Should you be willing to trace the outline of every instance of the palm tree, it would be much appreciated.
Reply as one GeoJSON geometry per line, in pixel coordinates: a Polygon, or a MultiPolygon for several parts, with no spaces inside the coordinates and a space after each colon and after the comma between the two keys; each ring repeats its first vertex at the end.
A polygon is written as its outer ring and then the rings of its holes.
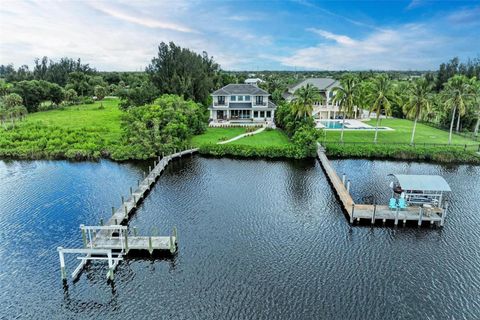
{"type": "Polygon", "coordinates": [[[368,97],[368,100],[373,102],[370,111],[376,112],[376,125],[375,130],[374,143],[377,143],[379,122],[382,111],[387,115],[389,115],[391,111],[391,103],[396,100],[393,95],[393,87],[392,83],[386,75],[381,74],[376,76],[373,80],[372,84],[371,91],[368,97]]]}
{"type": "Polygon", "coordinates": [[[351,116],[353,114],[356,103],[357,97],[357,79],[351,75],[347,75],[341,82],[341,86],[334,87],[333,91],[335,94],[333,101],[338,103],[340,112],[343,112],[343,123],[341,133],[340,141],[343,142],[344,134],[345,120],[347,116],[351,116]]]}
{"type": "Polygon", "coordinates": [[[470,94],[471,88],[469,84],[468,78],[462,75],[456,75],[449,79],[444,88],[443,97],[444,95],[444,103],[447,110],[452,110],[452,115],[450,127],[449,138],[449,143],[451,145],[454,122],[457,110],[458,110],[459,115],[465,112],[467,104],[470,94]]]}
{"type": "Polygon", "coordinates": [[[319,102],[323,101],[323,97],[320,94],[318,88],[310,84],[306,84],[308,85],[302,87],[295,91],[294,96],[295,96],[293,106],[293,110],[297,118],[304,117],[304,119],[312,115],[313,109],[313,105],[315,102],[319,102]]]}
{"type": "Polygon", "coordinates": [[[476,108],[476,109],[475,113],[477,118],[475,127],[474,132],[475,138],[476,136],[477,138],[480,127],[480,80],[478,80],[474,77],[475,78],[471,79],[471,84],[473,91],[472,95],[473,95],[474,108],[476,108]]]}
{"type": "Polygon", "coordinates": [[[431,98],[430,94],[432,87],[425,78],[420,78],[414,82],[408,87],[407,92],[409,96],[408,100],[404,106],[404,110],[406,115],[414,118],[414,122],[410,144],[413,145],[414,143],[415,132],[418,119],[422,116],[424,112],[430,109],[431,104],[430,100],[431,98]]]}

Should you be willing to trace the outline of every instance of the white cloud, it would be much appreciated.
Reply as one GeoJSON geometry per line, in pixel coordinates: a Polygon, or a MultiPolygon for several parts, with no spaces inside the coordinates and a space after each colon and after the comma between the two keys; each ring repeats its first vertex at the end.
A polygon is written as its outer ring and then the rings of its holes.
{"type": "Polygon", "coordinates": [[[397,27],[373,32],[361,39],[353,39],[347,36],[335,34],[324,30],[311,28],[307,30],[321,36],[322,40],[317,45],[296,50],[292,55],[275,58],[285,66],[293,66],[311,69],[344,70],[364,70],[369,69],[386,70],[425,69],[437,67],[445,58],[445,53],[473,40],[466,36],[462,38],[449,37],[440,34],[427,25],[419,24],[408,24],[397,27]],[[326,39],[334,42],[325,41],[326,39]]]}

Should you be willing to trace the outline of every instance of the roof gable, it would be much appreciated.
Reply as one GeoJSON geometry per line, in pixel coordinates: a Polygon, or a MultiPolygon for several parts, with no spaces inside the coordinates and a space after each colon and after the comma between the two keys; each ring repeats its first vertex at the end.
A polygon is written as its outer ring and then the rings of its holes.
{"type": "Polygon", "coordinates": [[[310,84],[316,87],[320,90],[325,90],[333,88],[340,85],[339,81],[335,79],[329,78],[310,78],[302,81],[290,87],[289,90],[290,92],[294,92],[300,88],[305,86],[308,84],[310,84]]]}

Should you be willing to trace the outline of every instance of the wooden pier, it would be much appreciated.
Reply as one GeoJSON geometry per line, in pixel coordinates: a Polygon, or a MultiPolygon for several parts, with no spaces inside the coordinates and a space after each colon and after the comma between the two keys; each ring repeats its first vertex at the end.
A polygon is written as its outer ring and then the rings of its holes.
{"type": "Polygon", "coordinates": [[[72,274],[73,279],[78,277],[86,264],[92,260],[107,260],[109,268],[107,274],[107,278],[113,280],[113,274],[115,269],[118,264],[130,250],[140,250],[147,251],[151,254],[157,250],[167,250],[174,254],[177,249],[178,236],[177,229],[173,227],[172,234],[168,236],[138,236],[136,228],[133,229],[133,236],[129,235],[127,224],[131,215],[140,203],[147,195],[168,164],[174,159],[195,153],[199,149],[194,148],[183,151],[174,153],[164,157],[158,157],[157,161],[154,161],[153,168],[150,166],[147,174],[144,172],[142,181],[138,180],[136,188],[130,187],[130,195],[126,198],[121,196],[121,206],[117,208],[112,207],[112,214],[104,224],[103,218],[98,226],[80,226],[83,244],[83,248],[79,249],[69,249],[61,247],[57,248],[59,254],[62,280],[66,280],[67,276],[66,274],[64,254],[84,254],[85,256],[77,258],[82,260],[72,274]]]}
{"type": "Polygon", "coordinates": [[[378,219],[384,223],[392,220],[395,226],[401,221],[405,225],[407,221],[416,221],[419,227],[424,223],[432,224],[436,223],[443,227],[448,209],[448,203],[447,201],[444,208],[431,208],[427,209],[421,206],[410,206],[403,209],[390,209],[388,205],[364,204],[356,204],[353,200],[350,194],[351,185],[351,181],[346,179],[344,174],[341,179],[332,166],[325,153],[325,149],[318,143],[317,150],[317,155],[324,170],[349,219],[350,223],[354,223],[354,221],[369,221],[373,225],[378,219]]]}

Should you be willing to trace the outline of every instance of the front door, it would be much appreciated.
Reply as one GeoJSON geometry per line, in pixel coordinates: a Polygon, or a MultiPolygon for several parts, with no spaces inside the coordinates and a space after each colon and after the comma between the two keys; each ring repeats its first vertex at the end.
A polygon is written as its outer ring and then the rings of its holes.
{"type": "Polygon", "coordinates": [[[226,117],[225,112],[226,111],[221,110],[217,110],[217,119],[225,120],[226,117]]]}

